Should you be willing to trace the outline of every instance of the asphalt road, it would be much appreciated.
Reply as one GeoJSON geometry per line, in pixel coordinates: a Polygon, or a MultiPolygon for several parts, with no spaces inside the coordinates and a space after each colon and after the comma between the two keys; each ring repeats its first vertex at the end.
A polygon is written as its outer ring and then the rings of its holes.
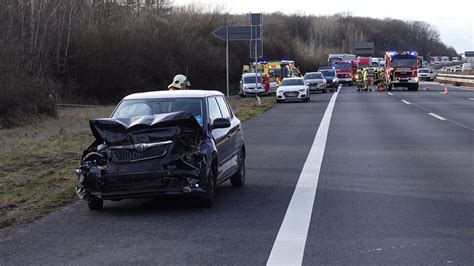
{"type": "MultiPolygon", "coordinates": [[[[431,89],[426,92],[424,83],[419,92],[396,91],[392,93],[357,93],[354,87],[344,87],[337,97],[331,119],[313,207],[302,261],[304,265],[331,264],[379,264],[474,265],[474,99],[474,91],[448,87],[448,95],[441,94],[443,86],[427,82],[431,89]]],[[[244,131],[247,148],[247,182],[244,188],[232,188],[228,182],[216,190],[215,206],[207,210],[195,208],[190,199],[176,198],[152,200],[130,200],[118,202],[106,202],[102,212],[89,211],[85,202],[78,201],[17,230],[0,234],[0,265],[45,264],[167,264],[261,265],[267,262],[278,234],[300,175],[309,153],[332,94],[313,94],[311,103],[293,103],[279,104],[264,114],[245,123],[244,131]]]]}

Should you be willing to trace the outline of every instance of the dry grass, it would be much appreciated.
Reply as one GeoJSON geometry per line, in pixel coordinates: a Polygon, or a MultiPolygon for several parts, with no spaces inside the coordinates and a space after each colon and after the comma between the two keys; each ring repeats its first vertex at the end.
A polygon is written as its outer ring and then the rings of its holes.
{"type": "Polygon", "coordinates": [[[28,221],[57,206],[73,198],[75,178],[73,171],[79,160],[83,149],[93,140],[88,124],[88,120],[93,117],[107,117],[114,108],[110,107],[60,109],[57,119],[48,118],[23,127],[0,130],[0,199],[0,228],[28,221]]]}
{"type": "Polygon", "coordinates": [[[251,97],[249,98],[233,98],[229,100],[233,110],[237,117],[243,122],[253,117],[257,116],[271,108],[275,103],[275,97],[261,97],[261,105],[259,106],[255,97],[251,97]]]}
{"type": "MultiPolygon", "coordinates": [[[[60,205],[70,201],[75,197],[74,187],[76,183],[76,178],[73,172],[79,161],[83,150],[94,140],[89,128],[88,120],[92,118],[109,116],[113,109],[112,105],[104,107],[60,109],[57,119],[47,118],[29,125],[12,129],[0,129],[0,228],[23,223],[30,221],[60,205]]],[[[237,116],[243,121],[260,114],[270,108],[276,100],[272,98],[262,98],[262,106],[257,106],[256,98],[247,98],[231,99],[230,102],[237,116]]]]}

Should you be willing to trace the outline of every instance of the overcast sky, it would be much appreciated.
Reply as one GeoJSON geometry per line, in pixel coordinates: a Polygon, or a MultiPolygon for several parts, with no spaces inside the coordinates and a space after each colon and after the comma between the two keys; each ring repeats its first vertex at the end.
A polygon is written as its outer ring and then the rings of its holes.
{"type": "Polygon", "coordinates": [[[327,15],[344,12],[349,12],[355,16],[364,16],[378,18],[383,18],[387,17],[405,20],[420,20],[425,21],[435,26],[440,31],[441,39],[447,46],[453,46],[460,53],[474,50],[474,20],[473,1],[461,0],[451,0],[447,1],[439,0],[424,1],[418,0],[408,0],[382,1],[366,0],[362,1],[340,0],[310,1],[312,0],[207,0],[203,1],[183,0],[172,0],[175,4],[179,5],[193,3],[202,3],[222,6],[224,11],[237,14],[254,12],[255,13],[265,12],[269,13],[277,11],[289,14],[298,13],[302,14],[327,15]]]}

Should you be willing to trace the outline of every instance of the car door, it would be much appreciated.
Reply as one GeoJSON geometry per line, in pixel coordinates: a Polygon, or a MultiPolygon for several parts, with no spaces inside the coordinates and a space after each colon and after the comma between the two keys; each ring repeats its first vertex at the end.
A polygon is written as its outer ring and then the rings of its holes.
{"type": "Polygon", "coordinates": [[[219,105],[223,118],[229,119],[231,125],[228,129],[228,139],[229,143],[227,152],[228,156],[226,159],[226,167],[229,172],[226,172],[226,176],[235,173],[238,169],[238,157],[241,147],[242,139],[241,126],[240,121],[236,118],[234,116],[229,105],[223,96],[216,96],[217,101],[219,105]]]}
{"type": "MultiPolygon", "coordinates": [[[[211,129],[211,133],[214,139],[218,154],[217,156],[218,164],[218,174],[217,181],[222,180],[225,176],[226,172],[230,171],[229,166],[226,164],[228,160],[230,147],[230,143],[228,135],[229,135],[229,128],[221,128],[219,129],[211,129]]],[[[223,117],[216,98],[213,96],[207,98],[209,111],[209,122],[211,126],[213,122],[216,118],[221,118],[223,117]]]]}

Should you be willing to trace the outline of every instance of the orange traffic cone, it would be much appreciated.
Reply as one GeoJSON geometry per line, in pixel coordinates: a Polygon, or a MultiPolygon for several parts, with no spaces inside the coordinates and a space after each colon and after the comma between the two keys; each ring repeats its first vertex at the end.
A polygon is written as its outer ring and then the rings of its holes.
{"type": "Polygon", "coordinates": [[[446,95],[448,95],[448,90],[447,86],[446,86],[443,94],[446,95]]]}

